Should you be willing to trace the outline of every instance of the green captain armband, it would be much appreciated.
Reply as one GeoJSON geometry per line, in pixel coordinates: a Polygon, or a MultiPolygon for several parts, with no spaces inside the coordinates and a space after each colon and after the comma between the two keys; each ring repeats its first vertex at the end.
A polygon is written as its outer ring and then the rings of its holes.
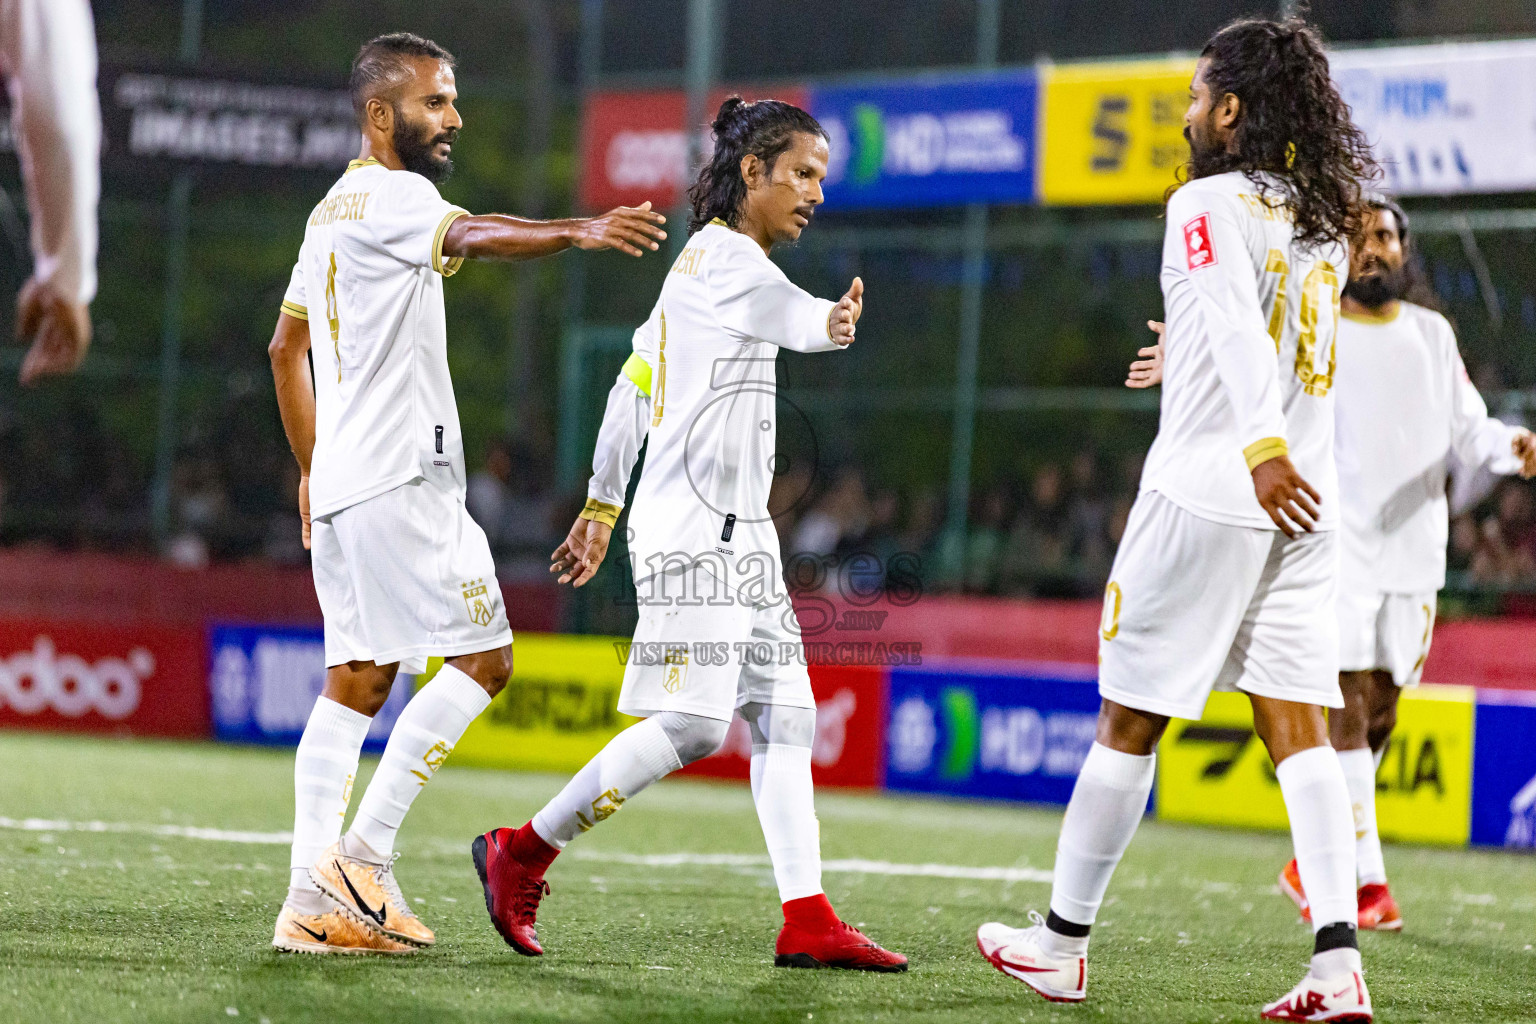
{"type": "Polygon", "coordinates": [[[622,506],[601,502],[589,497],[578,518],[599,522],[611,528],[615,526],[618,517],[622,511],[622,506]]]}
{"type": "Polygon", "coordinates": [[[652,371],[650,365],[637,353],[631,353],[623,366],[623,372],[643,394],[650,398],[651,393],[652,371]]]}

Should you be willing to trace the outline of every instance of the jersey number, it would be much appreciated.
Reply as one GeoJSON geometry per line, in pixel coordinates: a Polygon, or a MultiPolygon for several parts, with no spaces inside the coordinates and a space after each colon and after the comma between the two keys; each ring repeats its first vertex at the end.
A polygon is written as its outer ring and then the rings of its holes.
{"type": "MultiPolygon", "coordinates": [[[[1299,314],[1300,328],[1295,361],[1296,374],[1308,395],[1325,396],[1331,388],[1336,364],[1336,333],[1339,316],[1340,286],[1337,271],[1328,262],[1319,262],[1313,265],[1303,282],[1299,314]],[[1326,369],[1319,369],[1319,361],[1325,363],[1326,369]],[[1319,340],[1324,339],[1320,350],[1319,340]]],[[[1279,277],[1268,333],[1279,351],[1286,318],[1287,290],[1290,269],[1280,249],[1270,249],[1264,270],[1279,277]]]]}
{"type": "Polygon", "coordinates": [[[338,384],[341,380],[341,363],[339,351],[339,310],[336,292],[336,274],[337,270],[334,252],[330,253],[325,297],[326,301],[326,312],[337,361],[338,384]]]}

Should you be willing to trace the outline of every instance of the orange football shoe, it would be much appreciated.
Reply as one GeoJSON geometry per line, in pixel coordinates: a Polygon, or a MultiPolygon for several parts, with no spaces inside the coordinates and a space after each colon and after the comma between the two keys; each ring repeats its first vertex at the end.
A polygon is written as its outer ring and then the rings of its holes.
{"type": "Polygon", "coordinates": [[[280,951],[313,954],[367,955],[397,955],[415,952],[417,947],[398,942],[359,923],[336,906],[324,914],[304,915],[284,904],[277,920],[272,945],[280,951]]]}
{"type": "Polygon", "coordinates": [[[337,902],[341,909],[365,926],[395,941],[419,947],[431,946],[435,941],[434,934],[411,909],[395,880],[393,869],[394,857],[387,864],[357,859],[342,852],[342,840],[332,845],[309,870],[311,878],[320,890],[337,902]]]}
{"type": "Polygon", "coordinates": [[[1403,924],[1399,909],[1385,883],[1372,883],[1360,887],[1358,891],[1358,930],[1401,931],[1403,924]]]}
{"type": "Polygon", "coordinates": [[[1280,873],[1280,891],[1286,894],[1301,912],[1302,921],[1312,921],[1312,905],[1307,902],[1307,893],[1301,886],[1301,870],[1296,867],[1296,862],[1293,857],[1291,861],[1280,873]]]}

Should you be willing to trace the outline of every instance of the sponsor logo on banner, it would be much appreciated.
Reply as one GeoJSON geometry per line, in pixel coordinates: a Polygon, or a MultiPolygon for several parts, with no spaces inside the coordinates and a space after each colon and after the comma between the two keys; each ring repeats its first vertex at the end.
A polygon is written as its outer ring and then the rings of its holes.
{"type": "MultiPolygon", "coordinates": [[[[1399,705],[1398,722],[1376,775],[1378,825],[1385,840],[1464,845],[1469,838],[1472,784],[1473,690],[1456,687],[1425,686],[1403,692],[1399,705]]],[[[1250,702],[1246,694],[1213,693],[1200,722],[1174,720],[1160,744],[1158,755],[1157,804],[1159,816],[1168,820],[1282,830],[1288,827],[1284,803],[1267,750],[1254,732],[1250,702]]]]}
{"type": "Polygon", "coordinates": [[[1473,843],[1521,849],[1536,849],[1536,746],[1529,740],[1536,731],[1536,694],[1507,691],[1479,691],[1476,712],[1476,752],[1474,757],[1473,798],[1471,838],[1473,843]]]}
{"type": "Polygon", "coordinates": [[[828,133],[831,159],[826,189],[828,209],[954,205],[970,202],[1031,202],[1034,198],[1036,76],[1033,70],[1018,70],[946,80],[914,79],[811,90],[809,107],[828,133]]]}
{"type": "Polygon", "coordinates": [[[1024,665],[1007,672],[958,668],[951,666],[895,669],[891,672],[886,783],[890,789],[978,796],[1064,804],[1095,736],[1099,700],[1093,669],[1066,665],[1024,665]]]}
{"type": "MultiPolygon", "coordinates": [[[[812,751],[813,778],[818,785],[857,788],[875,788],[880,785],[885,722],[885,669],[872,666],[825,666],[812,664],[808,669],[817,703],[815,736],[812,751]]],[[[751,753],[751,732],[744,719],[734,718],[720,751],[683,769],[684,774],[743,779],[748,778],[751,753]]]]}
{"type": "Polygon", "coordinates": [[[202,682],[202,637],[197,629],[159,626],[101,626],[83,623],[0,621],[0,725],[43,729],[171,736],[206,736],[208,729],[208,710],[202,682]]]}
{"type": "Polygon", "coordinates": [[[509,682],[453,748],[452,764],[538,771],[572,772],[585,765],[614,735],[637,720],[616,711],[625,666],[615,655],[615,638],[518,633],[514,649],[515,670],[509,682]]]}
{"type": "Polygon", "coordinates": [[[1179,167],[1187,161],[1189,147],[1183,135],[1189,85],[1196,64],[1192,59],[1093,63],[1050,67],[1042,71],[1043,104],[1040,189],[1042,201],[1050,204],[1159,203],[1179,167]]]}
{"type": "MultiPolygon", "coordinates": [[[[212,705],[215,737],[223,741],[288,745],[297,743],[324,684],[326,672],[323,630],[318,627],[221,626],[214,626],[210,633],[208,687],[212,705]]],[[[413,677],[401,674],[381,711],[374,717],[365,742],[366,749],[380,750],[415,686],[413,677]]]]}
{"type": "MultiPolygon", "coordinates": [[[[668,210],[681,203],[692,177],[687,163],[686,96],[680,89],[636,92],[597,91],[588,95],[583,112],[581,148],[583,165],[580,192],[581,201],[588,209],[606,209],[618,205],[636,205],[649,199],[659,209],[668,210]]],[[[716,90],[709,96],[703,121],[710,122],[725,97],[738,93],[749,100],[775,98],[804,107],[805,91],[796,85],[770,89],[732,88],[716,90]]],[[[712,144],[706,129],[700,137],[706,158],[712,144]]]]}
{"type": "Polygon", "coordinates": [[[1355,121],[1369,137],[1385,173],[1384,187],[1401,194],[1437,194],[1515,191],[1536,188],[1536,40],[1520,40],[1337,51],[1330,55],[1330,67],[1355,121]]]}

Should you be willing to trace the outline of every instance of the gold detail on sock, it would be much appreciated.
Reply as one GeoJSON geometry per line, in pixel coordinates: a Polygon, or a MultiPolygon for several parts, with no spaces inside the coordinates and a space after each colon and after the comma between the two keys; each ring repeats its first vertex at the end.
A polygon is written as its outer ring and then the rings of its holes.
{"type": "Polygon", "coordinates": [[[589,821],[581,811],[577,812],[578,823],[581,831],[588,831],[598,823],[610,817],[618,811],[625,802],[625,798],[615,789],[609,789],[597,797],[592,803],[593,819],[589,821]]]}

